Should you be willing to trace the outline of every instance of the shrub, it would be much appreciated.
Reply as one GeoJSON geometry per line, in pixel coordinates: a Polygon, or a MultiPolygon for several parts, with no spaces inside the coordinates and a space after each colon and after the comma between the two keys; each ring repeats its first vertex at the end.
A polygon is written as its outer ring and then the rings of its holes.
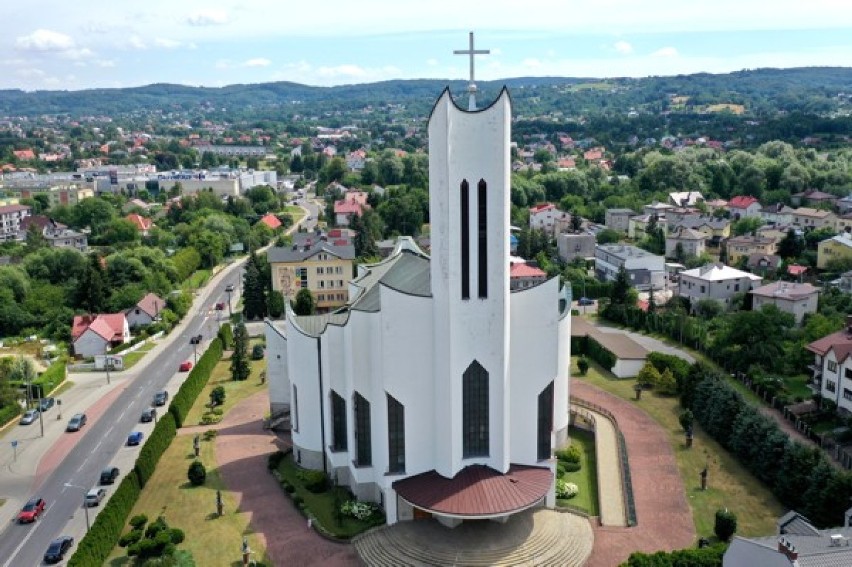
{"type": "Polygon", "coordinates": [[[193,486],[200,486],[204,484],[206,480],[206,469],[202,463],[196,460],[189,466],[187,475],[190,482],[193,486]]]}
{"type": "Polygon", "coordinates": [[[314,493],[319,493],[324,492],[327,488],[327,478],[323,471],[313,470],[300,470],[297,476],[307,490],[314,493]]]}
{"type": "Polygon", "coordinates": [[[221,385],[214,388],[210,393],[210,406],[218,406],[223,404],[226,398],[226,394],[224,386],[221,385]]]}
{"type": "Polygon", "coordinates": [[[557,461],[556,466],[557,479],[558,478],[560,478],[565,475],[566,471],[565,463],[562,461],[557,461]]]}
{"type": "Polygon", "coordinates": [[[230,323],[226,323],[221,326],[217,335],[221,340],[225,349],[230,349],[233,344],[233,331],[230,323]]]}
{"type": "Polygon", "coordinates": [[[127,547],[136,543],[141,539],[143,535],[143,531],[140,529],[133,529],[133,530],[125,534],[119,539],[118,544],[121,547],[127,547]]]}
{"type": "Polygon", "coordinates": [[[720,541],[727,541],[735,534],[737,527],[737,519],[734,513],[729,511],[726,509],[721,509],[716,512],[715,517],[714,532],[720,541]]]}
{"type": "Polygon", "coordinates": [[[638,384],[644,388],[652,387],[658,384],[661,376],[660,373],[650,361],[645,363],[645,364],[636,378],[638,384]]]}
{"type": "Polygon", "coordinates": [[[255,344],[252,349],[251,356],[252,360],[262,360],[264,356],[264,347],[260,344],[255,344]]]}
{"type": "Polygon", "coordinates": [[[581,459],[582,453],[580,449],[577,445],[570,445],[569,447],[555,451],[556,458],[560,461],[567,462],[579,463],[581,459]]]}
{"type": "Polygon", "coordinates": [[[141,514],[135,516],[130,519],[129,524],[133,529],[140,529],[148,522],[148,518],[145,514],[141,514]]]}
{"type": "Polygon", "coordinates": [[[178,528],[172,528],[170,531],[170,539],[172,543],[176,545],[182,543],[185,539],[185,535],[184,531],[178,528]]]}
{"type": "Polygon", "coordinates": [[[590,366],[588,360],[584,357],[578,358],[578,369],[581,376],[585,376],[587,373],[590,366]]]}
{"type": "Polygon", "coordinates": [[[293,500],[294,505],[301,509],[301,505],[303,505],[303,499],[300,495],[296,494],[295,493],[292,497],[292,502],[293,500]]]}
{"type": "Polygon", "coordinates": [[[284,452],[280,451],[276,451],[276,452],[268,455],[267,466],[269,470],[275,470],[279,467],[281,462],[285,456],[284,452]]]}
{"type": "Polygon", "coordinates": [[[566,481],[561,479],[557,479],[555,489],[556,493],[556,497],[560,499],[567,499],[572,498],[577,495],[579,490],[577,485],[566,481]]]}
{"type": "Polygon", "coordinates": [[[679,420],[680,424],[684,431],[688,431],[692,428],[694,421],[694,416],[692,410],[687,409],[680,413],[679,420]]]}
{"type": "Polygon", "coordinates": [[[378,511],[378,507],[375,503],[350,500],[351,501],[344,502],[340,508],[340,511],[343,515],[351,517],[361,521],[366,521],[378,511]]]}
{"type": "Polygon", "coordinates": [[[206,431],[203,434],[203,439],[206,441],[210,441],[215,438],[218,434],[218,430],[211,429],[206,431]]]}
{"type": "Polygon", "coordinates": [[[293,494],[295,490],[295,488],[292,484],[286,483],[283,486],[286,493],[293,494]]]}
{"type": "Polygon", "coordinates": [[[563,464],[565,472],[575,472],[580,470],[582,466],[581,463],[577,462],[564,462],[564,464],[563,464]]]}

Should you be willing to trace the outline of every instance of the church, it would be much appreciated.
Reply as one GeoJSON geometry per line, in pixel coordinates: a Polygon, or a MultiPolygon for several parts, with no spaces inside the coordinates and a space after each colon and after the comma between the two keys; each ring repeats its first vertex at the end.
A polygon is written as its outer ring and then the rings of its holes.
{"type": "Polygon", "coordinates": [[[510,290],[510,141],[512,102],[505,87],[488,107],[477,110],[472,80],[469,107],[459,108],[446,88],[433,107],[428,125],[431,258],[409,238],[401,236],[392,255],[378,263],[359,266],[345,306],[329,314],[297,317],[288,307],[285,321],[266,321],[269,395],[273,411],[290,410],[294,458],[301,466],[326,472],[337,484],[348,486],[358,499],[380,503],[390,523],[431,516],[450,528],[470,518],[503,521],[523,509],[555,505],[555,448],[568,442],[571,293],[556,277],[524,289],[510,290]]]}

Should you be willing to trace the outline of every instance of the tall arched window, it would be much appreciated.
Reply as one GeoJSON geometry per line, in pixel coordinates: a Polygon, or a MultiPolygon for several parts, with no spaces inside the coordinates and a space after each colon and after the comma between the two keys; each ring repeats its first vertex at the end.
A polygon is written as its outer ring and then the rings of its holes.
{"type": "Polygon", "coordinates": [[[489,456],[489,373],[475,360],[464,373],[462,385],[463,391],[463,458],[489,456]]]}
{"type": "Polygon", "coordinates": [[[346,401],[339,395],[333,389],[330,394],[331,401],[332,429],[332,436],[331,451],[346,451],[348,443],[347,434],[346,401]]]}
{"type": "Polygon", "coordinates": [[[368,466],[372,465],[371,438],[370,411],[370,403],[362,396],[356,392],[354,396],[354,410],[356,453],[355,458],[356,466],[368,466]]]}
{"type": "Polygon", "coordinates": [[[538,423],[537,446],[537,459],[542,460],[551,459],[551,435],[553,427],[553,411],[554,383],[550,382],[546,388],[538,395],[538,423]]]}
{"type": "Polygon", "coordinates": [[[469,206],[469,185],[467,180],[462,180],[460,188],[460,215],[461,257],[461,293],[462,299],[469,299],[470,295],[470,261],[469,206]]]}
{"type": "Polygon", "coordinates": [[[478,228],[478,298],[487,298],[488,293],[487,278],[488,274],[487,257],[487,183],[481,178],[478,184],[477,206],[478,208],[477,220],[478,228]]]}

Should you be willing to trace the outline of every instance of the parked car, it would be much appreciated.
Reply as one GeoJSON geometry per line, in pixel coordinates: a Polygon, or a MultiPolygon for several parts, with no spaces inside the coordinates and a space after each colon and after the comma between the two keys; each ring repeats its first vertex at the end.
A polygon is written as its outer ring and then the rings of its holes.
{"type": "Polygon", "coordinates": [[[55,539],[50,543],[44,556],[44,561],[49,564],[61,562],[73,545],[75,539],[71,536],[63,535],[55,539]]]}
{"type": "Polygon", "coordinates": [[[41,399],[39,403],[39,409],[41,412],[45,412],[52,408],[55,404],[55,399],[52,397],[47,397],[41,399]]]}
{"type": "Polygon", "coordinates": [[[149,408],[144,410],[140,417],[140,421],[144,423],[154,421],[156,418],[157,412],[155,408],[149,408]]]}
{"type": "Polygon", "coordinates": [[[140,431],[135,431],[128,435],[127,442],[127,446],[136,446],[140,444],[144,438],[144,433],[140,431]]]}
{"type": "Polygon", "coordinates": [[[168,400],[168,392],[164,390],[158,392],[154,395],[153,402],[154,406],[165,406],[168,400]]]}
{"type": "Polygon", "coordinates": [[[187,372],[191,370],[193,365],[192,361],[183,361],[179,366],[179,371],[182,372],[187,372]]]}
{"type": "Polygon", "coordinates": [[[34,497],[27,502],[17,516],[17,521],[20,523],[32,523],[43,513],[46,507],[46,503],[43,498],[34,497]]]}
{"type": "Polygon", "coordinates": [[[30,409],[25,412],[22,417],[19,423],[22,425],[29,425],[38,420],[40,413],[38,409],[30,409]]]}
{"type": "Polygon", "coordinates": [[[106,489],[102,488],[93,488],[86,493],[85,500],[85,506],[90,507],[98,506],[105,497],[106,495],[106,489]]]}
{"type": "Polygon", "coordinates": [[[215,308],[217,311],[221,311],[225,309],[225,303],[223,302],[219,302],[215,304],[215,308]]]}
{"type": "Polygon", "coordinates": [[[595,300],[593,299],[588,298],[584,297],[582,297],[578,299],[578,305],[583,306],[590,306],[595,304],[595,300]]]}
{"type": "Polygon", "coordinates": [[[114,483],[118,477],[120,473],[119,468],[114,466],[106,466],[102,471],[100,475],[99,483],[102,485],[109,485],[114,483]]]}
{"type": "Polygon", "coordinates": [[[228,284],[225,289],[226,292],[228,293],[232,293],[234,290],[234,285],[232,284],[228,284]]]}
{"type": "Polygon", "coordinates": [[[83,413],[78,413],[73,416],[69,421],[66,428],[66,431],[71,432],[75,432],[80,430],[85,425],[87,421],[87,416],[83,413]]]}

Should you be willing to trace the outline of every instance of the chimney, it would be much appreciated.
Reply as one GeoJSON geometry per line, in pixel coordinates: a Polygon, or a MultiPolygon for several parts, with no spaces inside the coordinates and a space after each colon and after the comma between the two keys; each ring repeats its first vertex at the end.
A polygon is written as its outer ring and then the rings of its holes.
{"type": "Polygon", "coordinates": [[[798,552],[793,544],[782,537],[778,542],[778,552],[784,554],[791,562],[797,560],[798,556],[798,552]]]}

